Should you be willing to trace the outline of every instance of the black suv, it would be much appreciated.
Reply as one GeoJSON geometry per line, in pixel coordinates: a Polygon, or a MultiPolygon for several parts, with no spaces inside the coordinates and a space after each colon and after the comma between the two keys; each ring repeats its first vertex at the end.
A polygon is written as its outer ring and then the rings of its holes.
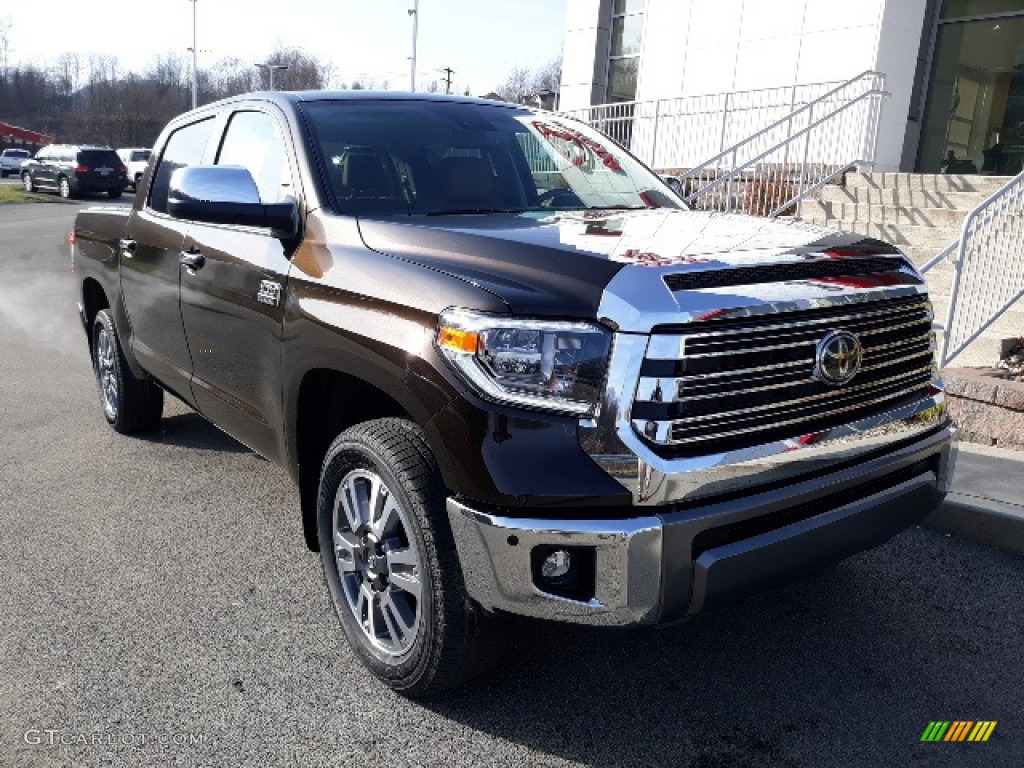
{"type": "Polygon", "coordinates": [[[127,185],[126,167],[114,150],[108,147],[69,145],[52,145],[39,151],[33,159],[22,166],[21,175],[25,191],[46,191],[57,192],[61,197],[70,198],[85,194],[106,192],[111,198],[119,198],[127,185]]]}

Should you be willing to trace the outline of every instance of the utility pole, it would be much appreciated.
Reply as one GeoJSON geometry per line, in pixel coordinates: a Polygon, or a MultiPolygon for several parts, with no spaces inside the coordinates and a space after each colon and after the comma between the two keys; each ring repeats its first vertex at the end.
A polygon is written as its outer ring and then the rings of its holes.
{"type": "Polygon", "coordinates": [[[408,10],[409,15],[413,17],[412,49],[410,77],[410,91],[415,92],[416,88],[417,49],[419,10],[419,0],[414,0],[414,7],[408,10]]]}
{"type": "Polygon", "coordinates": [[[194,110],[197,106],[198,81],[197,60],[197,4],[198,0],[190,0],[193,5],[193,45],[191,49],[193,61],[192,72],[192,107],[194,110]]]}
{"type": "Polygon", "coordinates": [[[454,74],[454,70],[450,67],[446,67],[439,70],[447,74],[445,78],[446,86],[446,94],[451,94],[451,90],[452,76],[454,74]]]}

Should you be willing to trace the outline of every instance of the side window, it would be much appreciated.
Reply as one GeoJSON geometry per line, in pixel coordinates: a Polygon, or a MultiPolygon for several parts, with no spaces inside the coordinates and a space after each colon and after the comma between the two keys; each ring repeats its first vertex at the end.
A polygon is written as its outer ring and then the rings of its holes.
{"type": "Polygon", "coordinates": [[[274,119],[262,112],[245,111],[234,114],[230,121],[217,158],[216,164],[241,166],[249,170],[255,181],[262,203],[269,204],[281,202],[292,193],[291,178],[285,146],[274,119]]]}
{"type": "Polygon", "coordinates": [[[169,138],[157,167],[150,190],[149,207],[156,212],[166,213],[170,178],[175,170],[200,163],[214,124],[212,117],[186,126],[175,131],[169,138]]]}

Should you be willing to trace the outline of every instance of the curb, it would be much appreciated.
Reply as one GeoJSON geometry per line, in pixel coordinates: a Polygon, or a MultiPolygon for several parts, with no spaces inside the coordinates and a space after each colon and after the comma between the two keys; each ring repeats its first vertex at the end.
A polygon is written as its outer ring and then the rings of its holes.
{"type": "Polygon", "coordinates": [[[948,533],[994,548],[1024,556],[1024,452],[960,442],[957,447],[957,456],[952,475],[951,489],[946,498],[923,522],[925,526],[948,533]]]}
{"type": "Polygon", "coordinates": [[[954,492],[950,492],[946,498],[924,521],[924,525],[944,532],[951,533],[981,544],[1024,556],[1024,506],[954,492]]]}

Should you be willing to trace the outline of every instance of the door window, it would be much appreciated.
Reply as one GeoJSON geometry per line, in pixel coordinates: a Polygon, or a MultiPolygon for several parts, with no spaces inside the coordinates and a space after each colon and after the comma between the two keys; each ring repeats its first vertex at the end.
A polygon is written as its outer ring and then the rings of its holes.
{"type": "Polygon", "coordinates": [[[284,142],[274,119],[263,112],[246,111],[234,114],[229,124],[216,161],[218,165],[231,165],[245,167],[251,174],[259,191],[261,203],[270,204],[281,202],[292,195],[291,176],[284,142]]]}
{"type": "Polygon", "coordinates": [[[166,213],[170,178],[175,170],[198,164],[202,161],[205,148],[213,127],[213,118],[208,119],[185,126],[175,131],[168,140],[155,173],[150,193],[149,206],[154,211],[166,213]]]}

